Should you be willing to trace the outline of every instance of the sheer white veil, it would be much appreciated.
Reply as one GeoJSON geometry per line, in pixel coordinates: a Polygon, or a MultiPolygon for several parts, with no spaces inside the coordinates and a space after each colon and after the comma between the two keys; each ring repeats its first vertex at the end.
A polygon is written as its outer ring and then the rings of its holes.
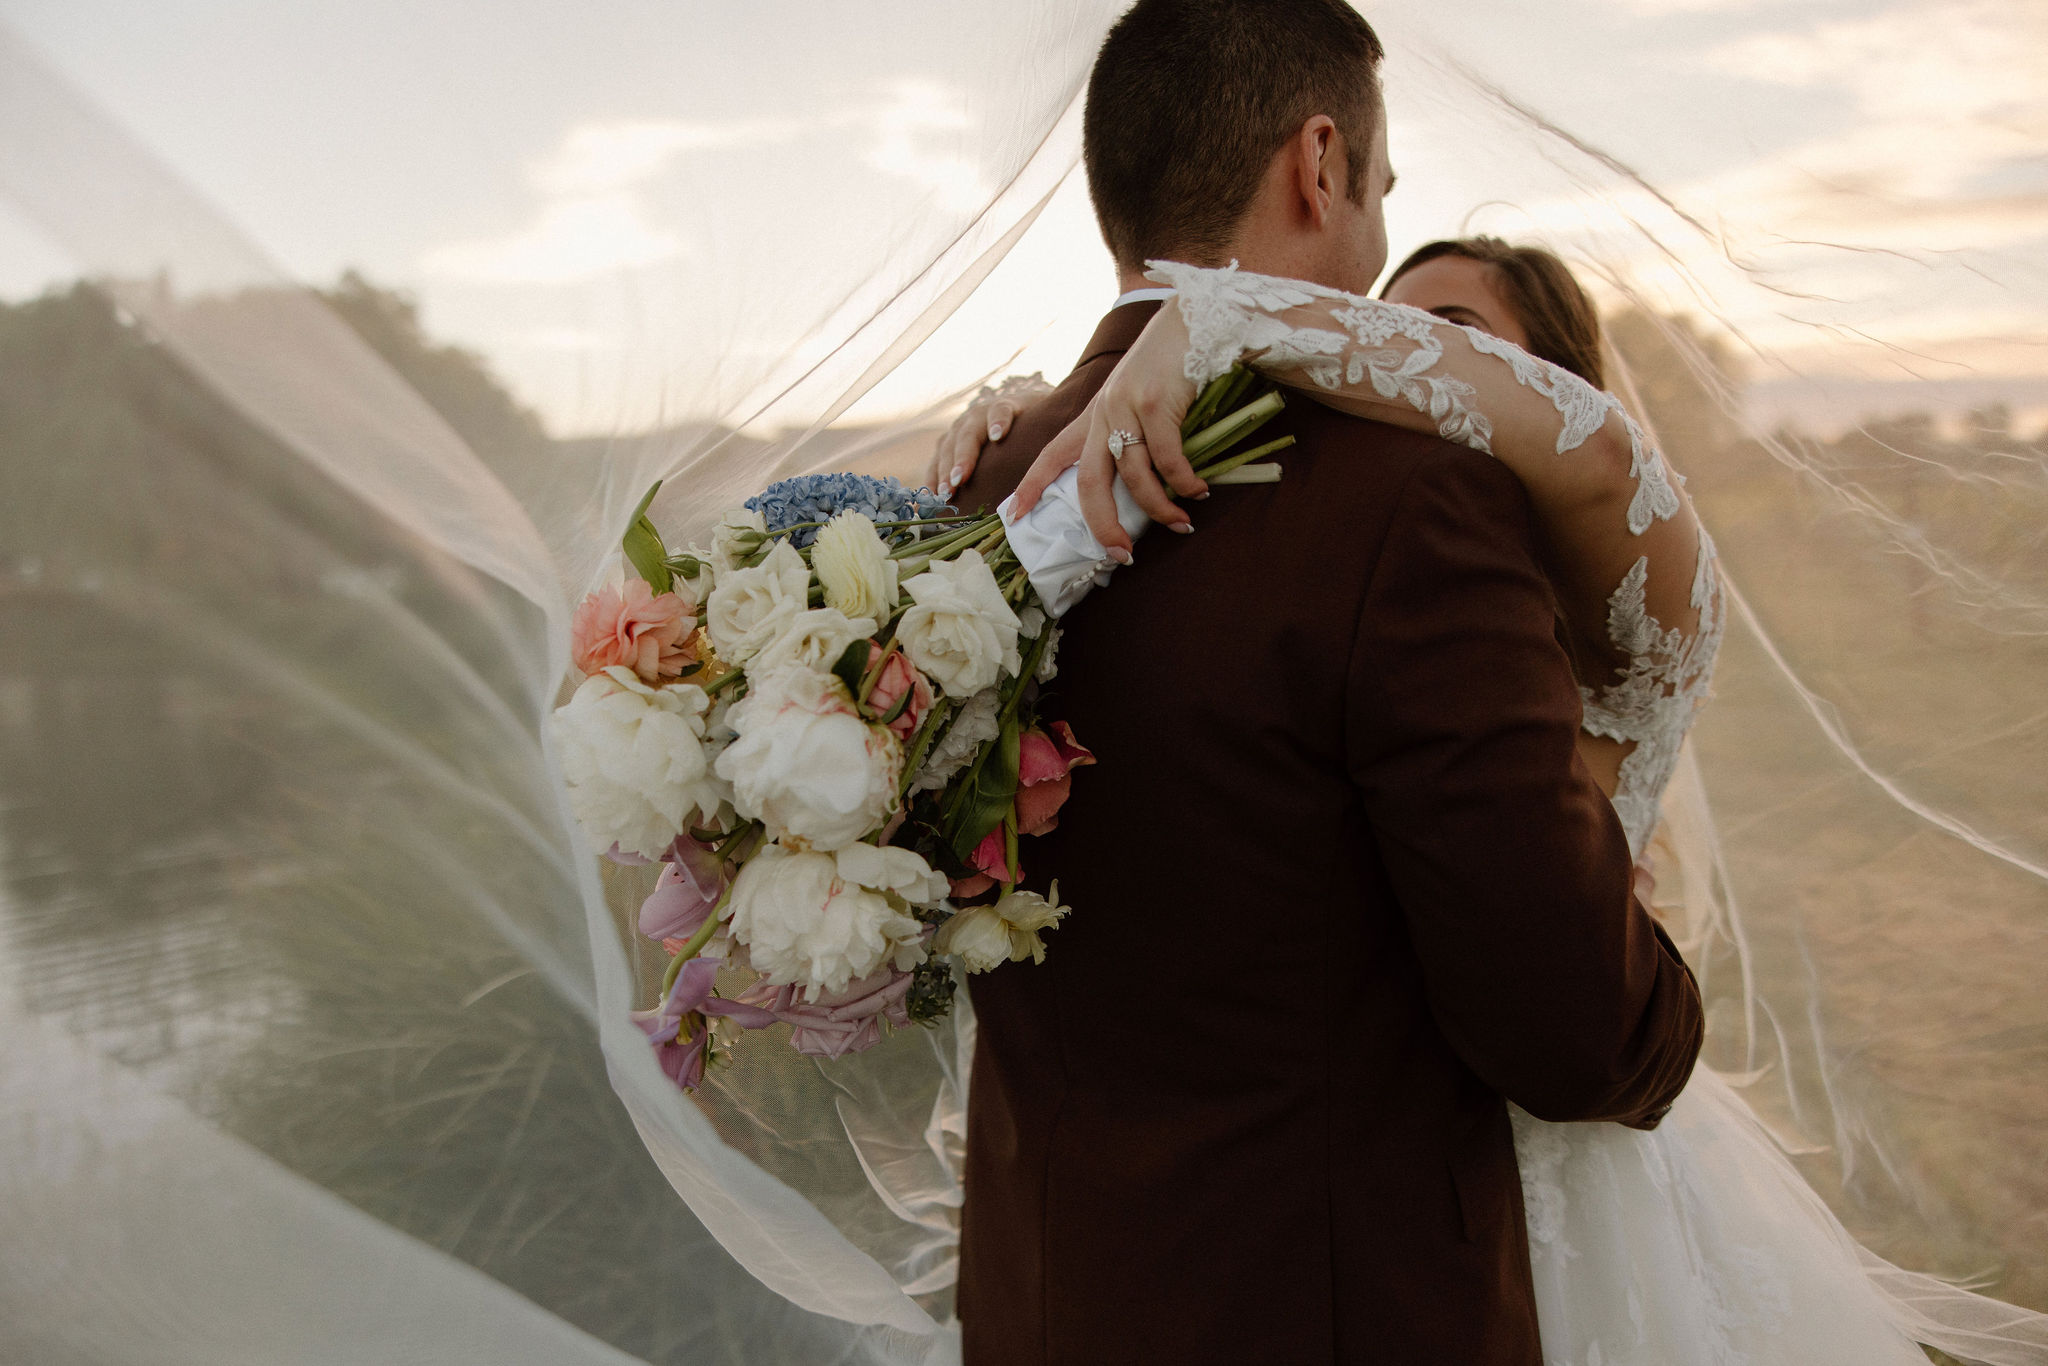
{"type": "MultiPolygon", "coordinates": [[[[825,1065],[760,1036],[694,1100],[675,1093],[628,1022],[661,958],[629,932],[646,873],[596,865],[575,838],[539,724],[560,689],[568,604],[604,573],[621,521],[653,479],[677,540],[775,476],[849,462],[917,477],[925,431],[1019,350],[1068,361],[1113,283],[1092,246],[1075,251],[1079,90],[1118,3],[645,6],[419,0],[326,18],[201,6],[183,17],[0,3],[0,1159],[0,1357],[42,1362],[947,1360],[967,1018],[825,1065]],[[532,413],[507,400],[422,320],[473,347],[532,413]]],[[[1889,1260],[2048,1306],[2048,1086],[2048,558],[2048,335],[2048,105],[2031,79],[2048,27],[2024,2],[1843,4],[1799,24],[1711,3],[1431,6],[1369,6],[1386,42],[1397,166],[1396,249],[1469,230],[1555,245],[1601,295],[1619,364],[1701,502],[1738,595],[1716,697],[1668,800],[1659,887],[1714,1005],[1709,1050],[1852,1230],[1889,1260]],[[1808,127],[1770,137],[1658,68],[1696,47],[1728,88],[1808,127]],[[1637,59],[1586,35],[1672,35],[1637,59]]]]}

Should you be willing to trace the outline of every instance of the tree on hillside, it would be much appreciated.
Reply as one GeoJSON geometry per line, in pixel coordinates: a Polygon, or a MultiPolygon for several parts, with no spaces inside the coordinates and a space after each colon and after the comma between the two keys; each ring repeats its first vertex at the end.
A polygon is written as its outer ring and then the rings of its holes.
{"type": "Polygon", "coordinates": [[[1725,337],[1708,331],[1690,317],[1659,315],[1631,306],[1604,319],[1608,343],[1627,371],[1651,423],[1684,464],[1717,451],[1738,437],[1738,428],[1723,405],[1740,393],[1743,381],[1732,346],[1725,337]]]}
{"type": "Polygon", "coordinates": [[[319,296],[374,350],[426,399],[473,450],[494,464],[505,456],[529,454],[547,445],[548,437],[536,415],[517,401],[491,373],[484,358],[469,349],[431,341],[421,323],[417,301],[405,294],[375,285],[351,269],[331,289],[319,291],[319,296]]]}

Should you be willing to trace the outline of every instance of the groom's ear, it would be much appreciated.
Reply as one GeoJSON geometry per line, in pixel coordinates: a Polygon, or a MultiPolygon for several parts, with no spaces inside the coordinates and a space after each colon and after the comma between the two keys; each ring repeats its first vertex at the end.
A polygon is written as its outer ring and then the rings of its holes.
{"type": "Polygon", "coordinates": [[[1332,118],[1319,114],[1307,119],[1288,144],[1290,180],[1306,226],[1316,231],[1323,228],[1337,196],[1343,193],[1346,182],[1343,145],[1332,118]]]}

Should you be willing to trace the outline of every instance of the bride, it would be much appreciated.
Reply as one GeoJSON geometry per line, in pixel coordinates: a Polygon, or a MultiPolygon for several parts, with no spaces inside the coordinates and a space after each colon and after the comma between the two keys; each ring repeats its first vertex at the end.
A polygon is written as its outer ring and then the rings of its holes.
{"type": "MultiPolygon", "coordinates": [[[[1618,401],[1603,393],[1598,314],[1562,262],[1543,250],[1479,238],[1428,244],[1396,269],[1378,302],[1294,280],[1156,261],[1148,278],[1174,292],[1088,408],[1039,457],[1005,514],[1021,518],[1064,472],[1108,557],[1127,561],[1132,544],[1110,492],[1114,477],[1153,519],[1185,532],[1194,522],[1174,498],[1207,494],[1180,454],[1179,424],[1199,386],[1239,362],[1343,411],[1442,436],[1496,456],[1522,479],[1547,535],[1562,621],[1586,708],[1579,751],[1614,804],[1638,861],[1643,859],[1687,733],[1706,699],[1725,618],[1715,550],[1679,479],[1618,401]],[[1113,458],[1107,438],[1116,429],[1144,436],[1113,458]]],[[[1725,1080],[1701,1067],[1658,1129],[1541,1121],[1511,1106],[1545,1359],[1556,1366],[1746,1363],[1910,1363],[1924,1360],[1916,1342],[1989,1363],[2040,1361],[2048,1351],[2048,1320],[1893,1267],[1856,1244],[1725,1080]]],[[[997,440],[1034,398],[1014,384],[972,407],[938,445],[933,482],[956,488],[971,475],[984,431],[997,440]]]]}

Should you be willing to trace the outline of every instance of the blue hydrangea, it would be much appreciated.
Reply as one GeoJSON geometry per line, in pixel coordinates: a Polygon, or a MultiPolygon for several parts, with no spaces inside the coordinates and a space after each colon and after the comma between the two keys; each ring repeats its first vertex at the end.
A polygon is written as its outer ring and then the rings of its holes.
{"type": "MultiPolygon", "coordinates": [[[[908,490],[896,479],[849,473],[822,473],[781,480],[746,502],[746,508],[762,513],[770,533],[803,523],[822,522],[843,511],[859,511],[876,523],[922,519],[951,514],[952,508],[926,489],[908,490]]],[[[817,527],[808,527],[788,537],[795,546],[805,549],[816,538],[817,527]]]]}

